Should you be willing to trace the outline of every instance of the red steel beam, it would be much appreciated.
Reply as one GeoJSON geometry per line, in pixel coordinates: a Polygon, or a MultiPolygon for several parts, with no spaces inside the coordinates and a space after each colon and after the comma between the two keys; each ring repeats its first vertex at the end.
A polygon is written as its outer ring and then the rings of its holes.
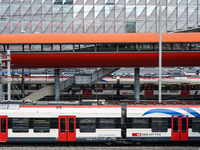
{"type": "MultiPolygon", "coordinates": [[[[71,68],[101,67],[158,67],[159,54],[157,53],[67,53],[61,53],[29,54],[11,54],[11,68],[71,68]]],[[[175,67],[180,66],[187,67],[200,66],[200,52],[166,52],[162,54],[163,59],[162,60],[162,67],[175,67]]]]}

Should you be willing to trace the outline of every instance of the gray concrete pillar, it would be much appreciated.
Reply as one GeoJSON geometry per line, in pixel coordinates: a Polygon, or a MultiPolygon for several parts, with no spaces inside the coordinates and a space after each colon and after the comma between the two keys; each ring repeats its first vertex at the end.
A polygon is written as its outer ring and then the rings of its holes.
{"type": "Polygon", "coordinates": [[[135,75],[134,80],[134,98],[135,102],[140,102],[140,84],[139,80],[140,80],[139,76],[140,72],[139,74],[140,71],[139,68],[135,68],[135,72],[134,77],[135,75]]]}
{"type": "Polygon", "coordinates": [[[59,69],[55,69],[54,72],[55,80],[54,80],[55,94],[55,101],[60,101],[60,84],[59,77],[60,79],[59,73],[59,69]]]}

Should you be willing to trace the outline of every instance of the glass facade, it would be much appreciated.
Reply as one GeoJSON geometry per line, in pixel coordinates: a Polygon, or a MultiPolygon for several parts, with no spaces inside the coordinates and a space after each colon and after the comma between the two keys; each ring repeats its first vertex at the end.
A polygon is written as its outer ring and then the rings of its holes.
{"type": "MultiPolygon", "coordinates": [[[[111,33],[142,32],[140,33],[149,32],[159,32],[159,0],[0,0],[0,33],[3,34],[36,33],[111,33]]],[[[162,0],[162,32],[171,32],[184,30],[200,26],[200,0],[162,0]]]]}

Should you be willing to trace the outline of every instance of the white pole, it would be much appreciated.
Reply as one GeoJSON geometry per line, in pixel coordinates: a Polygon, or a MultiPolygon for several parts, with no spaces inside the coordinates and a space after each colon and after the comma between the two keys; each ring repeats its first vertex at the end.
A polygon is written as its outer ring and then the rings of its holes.
{"type": "Polygon", "coordinates": [[[11,94],[10,89],[11,91],[10,86],[10,50],[7,50],[7,77],[8,81],[7,79],[8,83],[7,85],[8,85],[7,89],[8,95],[8,100],[11,100],[11,94]]]}
{"type": "Polygon", "coordinates": [[[161,98],[162,92],[161,94],[162,86],[161,78],[162,74],[162,0],[160,0],[159,13],[159,103],[161,103],[161,99],[162,97],[161,98]]]}

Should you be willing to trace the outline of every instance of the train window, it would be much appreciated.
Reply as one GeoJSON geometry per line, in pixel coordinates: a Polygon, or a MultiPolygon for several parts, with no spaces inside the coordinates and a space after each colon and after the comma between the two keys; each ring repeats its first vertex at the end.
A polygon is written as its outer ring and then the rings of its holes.
{"type": "Polygon", "coordinates": [[[148,118],[134,118],[133,121],[133,128],[148,128],[148,118]]]}
{"type": "Polygon", "coordinates": [[[179,92],[177,91],[181,89],[177,86],[179,85],[176,85],[170,84],[169,88],[170,92],[179,92]]]}
{"type": "Polygon", "coordinates": [[[168,89],[168,85],[166,84],[162,84],[162,92],[167,92],[168,89]]]}
{"type": "Polygon", "coordinates": [[[186,118],[182,118],[182,132],[186,132],[187,124],[187,119],[186,118]]]}
{"type": "Polygon", "coordinates": [[[112,90],[113,88],[113,84],[105,84],[105,89],[108,90],[112,90]]]}
{"type": "Polygon", "coordinates": [[[69,118],[69,132],[74,132],[74,118],[69,118]]]}
{"type": "Polygon", "coordinates": [[[115,128],[115,119],[109,119],[111,118],[107,119],[100,119],[100,121],[99,124],[100,122],[99,127],[102,128],[115,128]]]}
{"type": "Polygon", "coordinates": [[[94,92],[103,92],[103,85],[102,84],[98,84],[96,85],[95,83],[94,88],[94,92]]]}
{"type": "Polygon", "coordinates": [[[5,118],[1,118],[1,132],[4,133],[6,132],[6,119],[5,118]]]}
{"type": "Polygon", "coordinates": [[[193,118],[192,121],[192,132],[200,132],[200,118],[193,118]]]}
{"type": "Polygon", "coordinates": [[[12,124],[13,124],[12,131],[15,132],[29,132],[29,119],[27,118],[13,118],[12,121],[13,121],[12,124]]]}
{"type": "Polygon", "coordinates": [[[61,118],[60,121],[60,132],[65,132],[65,118],[61,118]]]}
{"type": "Polygon", "coordinates": [[[96,119],[94,118],[82,118],[84,119],[80,119],[80,132],[96,132],[96,119]]]}
{"type": "Polygon", "coordinates": [[[80,90],[80,86],[73,86],[72,88],[72,92],[79,92],[80,90]]]}
{"type": "Polygon", "coordinates": [[[35,132],[41,132],[39,133],[46,132],[50,132],[50,128],[49,123],[50,125],[49,118],[35,118],[34,121],[33,125],[34,131],[35,132]]]}
{"type": "Polygon", "coordinates": [[[123,87],[124,90],[131,90],[131,84],[124,84],[123,87]]]}
{"type": "Polygon", "coordinates": [[[186,92],[190,92],[190,85],[188,83],[186,86],[186,92]]]}
{"type": "Polygon", "coordinates": [[[168,119],[166,118],[152,118],[152,132],[167,132],[168,128],[168,119]]]}
{"type": "Polygon", "coordinates": [[[173,132],[178,132],[178,118],[173,118],[173,132]]]}

